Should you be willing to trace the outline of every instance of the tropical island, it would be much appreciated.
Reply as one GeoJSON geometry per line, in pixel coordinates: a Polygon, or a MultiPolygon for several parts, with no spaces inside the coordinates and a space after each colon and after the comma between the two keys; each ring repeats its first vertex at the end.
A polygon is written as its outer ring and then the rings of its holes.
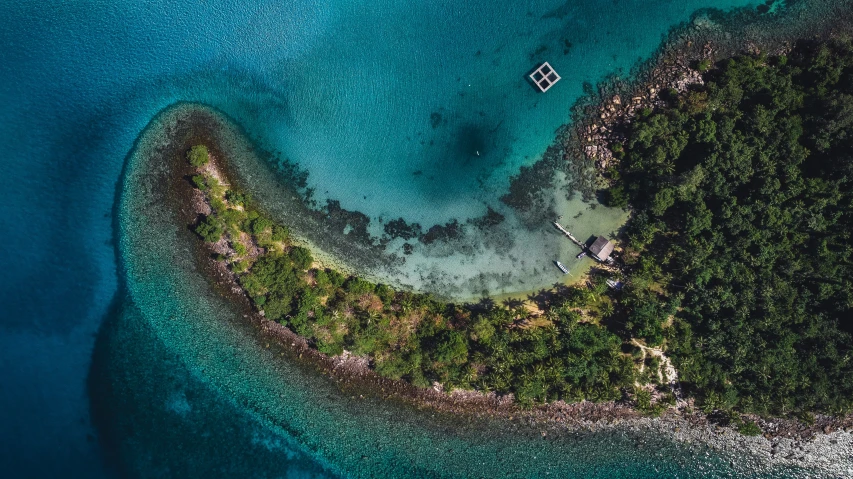
{"type": "Polygon", "coordinates": [[[621,243],[620,272],[590,275],[586,283],[560,289],[537,309],[518,302],[459,305],[344,274],[319,262],[227,175],[227,159],[213,155],[202,141],[183,151],[195,214],[191,225],[221,276],[232,278],[258,314],[293,331],[323,355],[360,357],[378,375],[424,388],[472,390],[510,397],[522,408],[551,401],[628,401],[643,413],[657,415],[674,405],[720,417],[745,434],[763,433],[754,419],[778,415],[812,423],[816,413],[844,418],[853,405],[851,226],[853,167],[853,48],[847,39],[829,41],[801,42],[782,54],[745,54],[691,65],[702,82],[656,92],[654,104],[610,125],[608,160],[599,171],[607,186],[603,193],[610,205],[631,209],[631,219],[621,243]],[[615,273],[626,286],[618,290],[607,286],[615,273]]]}
{"type": "Polygon", "coordinates": [[[199,237],[208,244],[216,260],[231,271],[257,310],[267,319],[284,325],[308,340],[319,352],[334,356],[346,352],[369,358],[372,367],[382,376],[406,380],[419,387],[429,387],[436,383],[448,390],[457,388],[512,393],[520,404],[528,405],[549,400],[614,400],[622,397],[621,389],[630,386],[635,378],[631,358],[622,353],[622,342],[618,336],[590,320],[607,316],[612,313],[612,299],[602,296],[609,287],[601,277],[592,288],[570,286],[559,303],[543,314],[533,313],[521,305],[469,308],[440,301],[427,294],[397,291],[384,284],[377,284],[316,265],[309,250],[292,242],[287,228],[271,220],[254,205],[250,195],[232,190],[203,145],[196,145],[187,153],[188,160],[197,170],[191,181],[204,198],[198,203],[204,211],[194,228],[199,237]]]}
{"type": "Polygon", "coordinates": [[[779,415],[815,412],[848,413],[853,405],[853,241],[853,95],[853,49],[849,40],[822,43],[802,41],[785,55],[750,55],[696,65],[704,72],[705,85],[684,92],[662,91],[667,107],[656,110],[646,109],[624,130],[624,141],[611,146],[618,159],[606,171],[613,186],[607,191],[610,204],[632,207],[634,213],[626,241],[631,283],[619,301],[626,311],[626,330],[650,344],[665,343],[679,370],[682,383],[705,409],[736,410],[779,415]]]}

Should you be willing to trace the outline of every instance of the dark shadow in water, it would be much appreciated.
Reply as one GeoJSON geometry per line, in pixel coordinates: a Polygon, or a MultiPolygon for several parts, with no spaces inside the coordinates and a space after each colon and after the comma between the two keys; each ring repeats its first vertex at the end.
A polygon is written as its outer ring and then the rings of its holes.
{"type": "Polygon", "coordinates": [[[486,139],[485,130],[481,127],[470,124],[465,124],[458,128],[456,134],[456,151],[460,160],[459,165],[463,168],[467,168],[473,164],[479,163],[479,159],[484,158],[486,151],[486,139]]]}
{"type": "MultiPolygon", "coordinates": [[[[98,179],[91,172],[90,165],[100,165],[94,154],[108,143],[107,133],[112,127],[109,114],[87,113],[64,118],[62,127],[52,130],[48,154],[57,159],[52,174],[41,174],[38,179],[41,192],[49,192],[26,200],[29,206],[37,206],[41,215],[41,208],[49,208],[50,227],[40,228],[38,234],[44,237],[45,242],[37,262],[55,255],[61,259],[63,267],[57,268],[50,265],[30,264],[34,272],[42,269],[48,273],[22,275],[7,287],[0,289],[0,302],[3,306],[3,330],[10,332],[26,331],[37,335],[49,331],[51,335],[68,336],[87,315],[88,307],[95,302],[93,286],[100,281],[100,272],[90,254],[92,248],[90,236],[83,234],[66,234],[80,229],[80,218],[86,214],[86,208],[93,204],[87,183],[98,179]],[[44,301],[44,293],[50,296],[50,301],[44,301]],[[51,201],[58,196],[64,201],[51,201]],[[63,307],[52,308],[54,304],[63,307]]],[[[23,220],[16,227],[25,226],[23,220]]]]}
{"type": "Polygon", "coordinates": [[[107,470],[119,477],[128,477],[128,471],[124,470],[120,459],[119,442],[120,436],[115,419],[118,412],[115,403],[109,399],[115,398],[114,384],[110,379],[106,366],[109,362],[109,339],[123,312],[123,305],[126,299],[126,285],[119,247],[119,217],[122,195],[123,183],[133,152],[138,150],[140,137],[135,139],[131,148],[125,156],[120,174],[115,184],[111,216],[112,244],[117,277],[117,289],[107,309],[96,337],[86,387],[90,405],[90,415],[102,453],[107,470]]]}
{"type": "MultiPolygon", "coordinates": [[[[98,331],[86,385],[91,419],[108,473],[114,477],[311,477],[334,477],[292,443],[290,439],[264,427],[254,418],[191,374],[182,359],[166,348],[130,298],[118,241],[114,241],[118,276],[118,287],[98,331]]],[[[116,189],[112,220],[114,237],[119,238],[119,214],[123,181],[127,174],[129,153],[116,189]]]]}
{"type": "Polygon", "coordinates": [[[119,477],[129,477],[128,471],[124,469],[121,459],[119,446],[121,437],[127,435],[128,431],[123,434],[118,430],[116,418],[119,413],[115,403],[112,399],[117,397],[113,383],[110,379],[106,366],[109,360],[108,340],[116,326],[122,313],[122,298],[124,294],[123,286],[113,297],[97,335],[87,380],[87,392],[89,399],[91,421],[97,433],[97,437],[106,468],[110,474],[119,477]]]}
{"type": "Polygon", "coordinates": [[[123,289],[116,296],[97,339],[87,384],[92,422],[96,429],[106,467],[111,475],[122,478],[175,477],[231,478],[236,477],[335,477],[296,446],[298,435],[292,431],[282,434],[270,429],[190,372],[183,360],[165,346],[123,289]]]}

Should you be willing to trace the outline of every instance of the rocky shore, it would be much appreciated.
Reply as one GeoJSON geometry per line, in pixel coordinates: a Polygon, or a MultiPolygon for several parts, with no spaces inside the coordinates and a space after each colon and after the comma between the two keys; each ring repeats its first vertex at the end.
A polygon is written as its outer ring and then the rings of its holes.
{"type": "MultiPolygon", "coordinates": [[[[683,443],[703,445],[731,455],[733,461],[743,461],[751,470],[781,465],[800,466],[817,471],[813,477],[853,477],[853,416],[835,417],[816,415],[811,419],[744,417],[740,419],[756,423],[762,434],[753,437],[741,435],[727,417],[699,413],[688,404],[666,410],[657,418],[644,417],[629,400],[599,403],[586,402],[574,403],[556,402],[523,410],[510,397],[469,391],[444,391],[439,387],[424,389],[377,375],[365,358],[345,354],[331,358],[312,348],[305,339],[254,311],[232,273],[209,253],[225,254],[220,244],[212,249],[198,248],[198,263],[215,281],[218,291],[243,307],[243,320],[253,323],[261,334],[260,347],[282,347],[282,354],[315,369],[352,397],[374,397],[404,403],[416,409],[430,409],[437,413],[473,419],[495,419],[540,431],[544,440],[571,431],[626,430],[664,435],[683,443]]],[[[722,22],[699,16],[691,24],[678,31],[631,84],[613,78],[601,86],[596,96],[575,106],[573,127],[564,128],[557,142],[549,150],[542,166],[530,168],[525,174],[546,174],[555,167],[571,170],[574,188],[589,196],[608,183],[603,172],[617,161],[609,147],[623,139],[624,125],[640,110],[660,105],[662,92],[672,89],[681,91],[703,81],[697,63],[707,60],[712,62],[742,51],[784,52],[794,40],[807,34],[824,38],[847,30],[850,18],[837,15],[828,25],[826,16],[782,27],[774,17],[739,23],[737,18],[722,22]],[[765,32],[774,28],[778,33],[774,37],[765,32]]],[[[209,214],[209,207],[183,179],[192,172],[180,154],[173,156],[183,174],[177,175],[173,207],[189,226],[201,214],[209,214]]],[[[224,178],[229,176],[227,166],[216,159],[225,156],[216,146],[217,136],[211,131],[192,134],[172,145],[182,151],[196,140],[211,145],[214,169],[224,178]]],[[[538,202],[535,192],[516,191],[516,197],[538,202]]]]}
{"type": "MultiPolygon", "coordinates": [[[[416,387],[404,381],[387,379],[374,372],[367,359],[347,353],[333,357],[320,353],[305,340],[286,327],[268,320],[254,310],[234,275],[223,263],[211,258],[217,254],[228,254],[228,245],[200,243],[196,256],[199,266],[213,280],[219,293],[229,298],[242,308],[242,320],[253,324],[259,332],[259,347],[280,349],[282,355],[316,370],[319,381],[323,375],[343,392],[355,398],[374,398],[398,402],[418,410],[429,410],[455,421],[498,420],[525,431],[538,431],[544,440],[555,439],[565,434],[626,431],[667,437],[685,444],[711,447],[750,471],[776,466],[800,466],[821,471],[819,477],[847,477],[853,473],[853,416],[838,418],[817,415],[808,423],[794,419],[743,416],[744,420],[756,422],[763,435],[752,437],[741,435],[725,418],[696,412],[689,401],[676,408],[667,409],[657,418],[644,416],[630,400],[594,403],[586,401],[576,403],[554,402],[527,409],[519,407],[511,397],[473,391],[445,391],[438,385],[428,389],[416,387]]],[[[183,180],[192,172],[180,155],[176,155],[176,167],[183,172],[176,176],[172,206],[187,225],[193,224],[198,215],[210,213],[210,204],[183,180]]],[[[214,143],[210,162],[205,168],[207,172],[227,182],[218,150],[214,143]]],[[[214,136],[207,136],[206,141],[215,142],[214,136]]]]}
{"type": "Polygon", "coordinates": [[[704,84],[703,71],[718,61],[743,53],[776,55],[785,54],[799,39],[820,40],[848,36],[853,27],[853,6],[827,0],[791,2],[779,14],[769,14],[766,9],[745,9],[729,14],[709,11],[697,13],[691,22],[674,29],[655,56],[636,68],[630,81],[617,77],[612,77],[599,84],[596,92],[578,102],[572,109],[573,124],[563,129],[548,152],[561,156],[571,174],[571,187],[589,199],[601,188],[609,186],[606,170],[618,161],[611,148],[625,140],[625,129],[635,115],[643,109],[653,109],[664,104],[664,99],[671,91],[682,93],[692,86],[704,84]]]}

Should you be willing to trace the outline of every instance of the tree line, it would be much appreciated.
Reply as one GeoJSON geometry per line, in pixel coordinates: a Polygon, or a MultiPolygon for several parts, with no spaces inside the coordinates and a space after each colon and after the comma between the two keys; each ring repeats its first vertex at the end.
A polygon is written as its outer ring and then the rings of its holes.
{"type": "Polygon", "coordinates": [[[334,356],[346,350],[367,357],[378,374],[427,387],[437,382],[446,387],[512,393],[522,406],[552,400],[607,400],[631,397],[643,410],[660,411],[640,385],[656,382],[654,357],[642,375],[637,368],[641,353],[631,339],[664,348],[676,365],[685,391],[706,411],[719,410],[787,415],[815,411],[843,413],[853,405],[853,248],[853,48],[848,40],[821,43],[801,42],[785,56],[745,55],[700,65],[706,83],[683,92],[664,91],[660,107],[644,110],[622,127],[625,140],[610,146],[619,160],[605,172],[612,185],[605,193],[608,204],[632,209],[622,255],[628,278],[621,292],[609,291],[602,278],[592,279],[588,286],[569,287],[542,312],[534,314],[519,303],[493,304],[477,308],[437,300],[429,295],[397,290],[316,265],[309,251],[293,243],[286,228],[263,215],[249,196],[225,187],[204,171],[204,156],[195,148],[187,157],[199,173],[191,180],[207,197],[213,212],[197,222],[196,231],[205,242],[226,242],[232,253],[216,258],[230,267],[257,310],[304,337],[320,351],[334,356]]]}
{"type": "Polygon", "coordinates": [[[704,408],[791,415],[805,411],[846,412],[853,406],[853,189],[853,49],[849,40],[819,43],[802,41],[785,56],[745,55],[720,61],[705,73],[705,84],[683,92],[663,92],[664,107],[644,110],[624,128],[625,141],[612,146],[620,161],[606,172],[613,186],[606,192],[609,204],[633,209],[625,256],[632,280],[620,301],[629,331],[652,344],[665,344],[676,363],[684,386],[704,408]]]}
{"type": "Polygon", "coordinates": [[[474,389],[514,395],[519,404],[527,406],[551,400],[610,400],[622,398],[635,382],[635,357],[622,351],[623,339],[590,319],[599,309],[607,314],[611,301],[602,294],[608,288],[602,278],[592,287],[571,287],[542,314],[534,314],[520,303],[459,305],[438,300],[429,295],[403,291],[318,266],[307,249],[293,243],[286,228],[261,213],[249,196],[222,185],[205,167],[207,163],[200,144],[188,153],[188,160],[197,170],[190,182],[205,194],[212,212],[199,218],[194,230],[207,243],[225,242],[230,253],[215,257],[229,266],[254,307],[268,319],[284,325],[307,339],[314,348],[332,356],[346,351],[367,357],[378,374],[395,379],[402,379],[421,387],[430,387],[436,382],[448,389],[474,389]]]}

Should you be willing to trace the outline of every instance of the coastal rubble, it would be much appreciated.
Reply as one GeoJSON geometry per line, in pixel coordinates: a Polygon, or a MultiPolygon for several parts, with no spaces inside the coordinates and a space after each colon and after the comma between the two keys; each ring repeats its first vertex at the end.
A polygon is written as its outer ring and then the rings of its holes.
{"type": "Polygon", "coordinates": [[[618,159],[612,150],[613,145],[625,141],[625,126],[642,110],[655,108],[664,104],[667,96],[673,93],[682,93],[694,86],[704,85],[702,70],[717,61],[737,54],[751,53],[785,54],[799,38],[819,39],[848,34],[850,26],[850,12],[828,1],[817,1],[808,6],[804,3],[790,8],[810,11],[789,12],[784,16],[762,15],[746,10],[724,17],[698,15],[691,23],[673,31],[655,56],[637,68],[631,81],[614,76],[603,81],[588,97],[579,101],[572,109],[573,124],[562,129],[551,149],[558,150],[566,164],[563,168],[571,172],[571,189],[582,192],[585,198],[592,198],[597,191],[610,185],[607,169],[617,165],[618,159]],[[786,17],[797,18],[798,22],[785,22],[786,17]]]}
{"type": "MultiPolygon", "coordinates": [[[[286,347],[288,356],[313,366],[337,383],[340,388],[359,396],[371,395],[403,401],[418,409],[428,408],[438,412],[464,416],[493,418],[540,428],[544,441],[568,431],[632,430],[664,435],[686,444],[701,444],[730,455],[733,461],[742,461],[744,468],[751,470],[784,465],[802,465],[835,477],[853,477],[853,417],[816,416],[807,423],[795,419],[743,416],[745,420],[754,421],[763,435],[752,437],[742,435],[713,416],[693,411],[691,402],[679,402],[678,408],[666,410],[659,418],[644,417],[629,401],[594,403],[586,401],[575,403],[556,402],[527,409],[520,408],[510,395],[469,391],[445,391],[415,387],[410,384],[381,377],[372,370],[367,359],[346,353],[336,357],[329,357],[312,348],[307,341],[283,326],[265,319],[260,313],[252,311],[230,271],[224,268],[212,275],[224,291],[246,307],[245,316],[271,339],[286,347]]],[[[663,55],[657,66],[649,71],[641,82],[632,87],[615,80],[602,89],[603,103],[589,106],[589,112],[574,128],[563,131],[559,146],[549,148],[548,161],[565,161],[576,175],[575,180],[585,182],[585,192],[590,193],[607,182],[600,173],[618,161],[610,148],[614,143],[624,139],[619,126],[643,108],[652,108],[661,103],[660,93],[671,88],[679,92],[703,81],[701,73],[693,67],[696,60],[721,58],[733,49],[708,40],[701,42],[693,35],[685,35],[682,44],[687,47],[686,53],[663,55]]],[[[210,213],[209,204],[192,197],[192,217],[210,213]]],[[[207,257],[207,266],[216,268],[220,263],[207,257]]],[[[704,26],[718,37],[722,31],[704,26]]],[[[751,42],[746,49],[757,49],[758,42],[751,42]]],[[[784,48],[784,42],[780,42],[772,48],[784,48]]]]}
{"type": "MultiPolygon", "coordinates": [[[[710,447],[724,455],[729,454],[746,472],[781,466],[801,465],[840,477],[851,474],[851,452],[853,448],[853,416],[838,418],[817,415],[810,424],[787,418],[764,419],[756,416],[743,416],[759,425],[763,435],[755,437],[744,436],[711,415],[694,411],[692,401],[679,401],[676,408],[667,409],[657,418],[644,416],[628,398],[621,401],[599,402],[582,401],[574,403],[557,401],[527,409],[520,407],[511,395],[457,390],[445,391],[441,388],[420,388],[404,381],[384,378],[372,369],[368,358],[354,355],[348,352],[332,357],[319,352],[303,338],[284,326],[266,319],[262,312],[254,311],[231,270],[207,253],[199,256],[222,292],[244,308],[243,318],[256,325],[268,340],[265,347],[273,343],[283,346],[289,358],[315,368],[349,395],[360,398],[373,397],[399,401],[419,410],[426,409],[460,418],[502,420],[523,428],[533,428],[539,430],[543,440],[551,440],[564,434],[582,432],[629,431],[667,437],[682,443],[710,447]]],[[[185,221],[192,222],[211,206],[187,193],[192,208],[182,209],[185,221]]],[[[207,246],[211,252],[227,255],[232,253],[226,241],[207,246]]],[[[216,168],[216,160],[212,159],[210,168],[216,168]]]]}

